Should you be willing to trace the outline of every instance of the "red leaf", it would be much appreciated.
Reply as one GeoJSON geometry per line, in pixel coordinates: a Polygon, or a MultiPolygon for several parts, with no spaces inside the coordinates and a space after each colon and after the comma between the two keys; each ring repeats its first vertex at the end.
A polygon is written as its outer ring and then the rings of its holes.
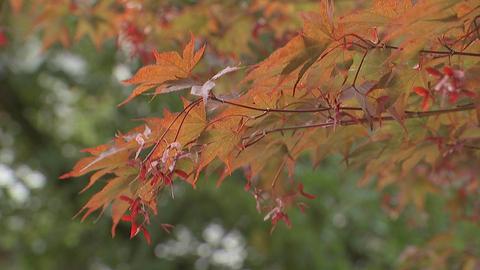
{"type": "Polygon", "coordinates": [[[413,87],[413,91],[420,96],[423,97],[422,104],[422,108],[424,111],[428,109],[430,105],[429,106],[429,101],[431,97],[429,90],[423,87],[421,87],[415,86],[417,87],[413,87]]]}
{"type": "Polygon", "coordinates": [[[146,240],[148,245],[152,244],[151,243],[151,237],[147,229],[145,229],[142,225],[140,228],[146,240]]]}
{"type": "Polygon", "coordinates": [[[452,77],[454,76],[454,72],[453,69],[447,66],[446,65],[443,69],[444,73],[449,76],[452,77]]]}
{"type": "Polygon", "coordinates": [[[121,198],[119,199],[127,202],[131,204],[135,201],[131,198],[127,196],[123,195],[122,195],[118,198],[121,198]]]}
{"type": "Polygon", "coordinates": [[[7,45],[8,43],[8,39],[4,31],[2,30],[0,30],[0,47],[3,47],[7,45]]]}
{"type": "Polygon", "coordinates": [[[273,226],[277,226],[275,225],[279,222],[277,221],[284,221],[288,228],[291,228],[291,222],[287,214],[281,211],[277,211],[273,216],[271,220],[273,226]]]}
{"type": "Polygon", "coordinates": [[[315,199],[316,197],[315,195],[304,192],[304,187],[302,183],[299,183],[298,188],[299,191],[301,195],[309,199],[315,199]]]}
{"type": "Polygon", "coordinates": [[[132,239],[138,232],[138,227],[136,223],[134,222],[131,223],[130,239],[132,239]]]}
{"type": "Polygon", "coordinates": [[[132,222],[133,221],[133,217],[129,215],[125,215],[123,216],[122,216],[121,220],[124,221],[128,222],[132,222]]]}
{"type": "Polygon", "coordinates": [[[458,99],[460,95],[459,92],[450,92],[449,95],[449,102],[453,104],[454,102],[455,104],[458,99]]]}
{"type": "Polygon", "coordinates": [[[188,179],[189,176],[190,175],[185,172],[181,170],[177,169],[173,171],[175,172],[174,173],[178,175],[181,178],[185,180],[188,179]]]}
{"type": "Polygon", "coordinates": [[[132,217],[136,217],[139,211],[140,207],[140,201],[137,199],[132,202],[134,203],[131,203],[131,208],[130,206],[131,212],[132,217]]]}
{"type": "Polygon", "coordinates": [[[473,92],[468,90],[463,90],[461,91],[463,95],[467,96],[468,97],[473,98],[477,95],[473,92]]]}
{"type": "Polygon", "coordinates": [[[420,87],[416,86],[418,87],[413,87],[413,91],[417,94],[423,97],[425,97],[429,96],[429,92],[428,89],[427,89],[423,87],[420,87]]]}
{"type": "Polygon", "coordinates": [[[425,70],[431,75],[437,77],[441,77],[444,75],[436,69],[435,68],[427,67],[425,70]]]}
{"type": "Polygon", "coordinates": [[[164,184],[167,185],[172,185],[173,183],[173,181],[171,177],[167,175],[165,175],[163,179],[164,184]]]}
{"type": "Polygon", "coordinates": [[[153,186],[157,184],[160,181],[161,175],[159,174],[155,175],[154,175],[152,179],[150,181],[150,185],[153,186]]]}
{"type": "Polygon", "coordinates": [[[430,107],[429,102],[429,98],[430,100],[429,96],[427,96],[423,98],[422,103],[422,110],[426,111],[430,107]]]}
{"type": "Polygon", "coordinates": [[[146,180],[147,170],[147,168],[145,164],[142,164],[141,169],[140,167],[139,178],[141,182],[142,180],[142,182],[146,180]]]}

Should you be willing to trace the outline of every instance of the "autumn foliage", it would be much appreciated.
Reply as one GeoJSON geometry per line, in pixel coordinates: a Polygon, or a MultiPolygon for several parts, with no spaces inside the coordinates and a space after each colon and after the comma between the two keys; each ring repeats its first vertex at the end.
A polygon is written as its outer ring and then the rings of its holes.
{"type": "MultiPolygon", "coordinates": [[[[272,229],[281,221],[291,227],[288,212],[296,208],[306,212],[308,200],[316,198],[305,190],[301,180],[295,177],[296,162],[307,155],[315,167],[328,156],[341,155],[345,166],[361,169],[364,173],[359,185],[373,184],[384,194],[383,207],[394,218],[410,203],[421,211],[428,193],[440,193],[448,199],[450,214],[456,219],[463,219],[478,223],[480,218],[479,184],[480,166],[480,7],[478,1],[390,0],[374,1],[369,7],[349,8],[338,15],[331,0],[308,5],[310,11],[292,12],[294,4],[272,1],[253,1],[236,13],[235,21],[227,16],[239,7],[231,3],[222,7],[204,2],[182,8],[139,1],[101,1],[97,4],[83,4],[79,1],[39,1],[27,6],[11,1],[13,7],[37,9],[37,29],[42,35],[45,49],[58,42],[66,46],[87,36],[99,47],[110,38],[116,38],[119,48],[128,47],[130,53],[143,59],[144,65],[124,84],[134,86],[131,94],[119,106],[131,106],[133,98],[147,102],[172,92],[182,97],[183,110],[176,112],[164,111],[163,116],[142,119],[143,123],[128,132],[116,134],[109,143],[84,150],[89,155],[79,161],[72,170],[60,177],[64,179],[92,173],[84,191],[103,179],[104,185],[79,212],[83,220],[94,212],[111,208],[113,222],[112,236],[119,222],[130,223],[132,238],[141,233],[150,242],[148,226],[153,215],[159,215],[156,202],[161,195],[174,198],[176,185],[196,186],[205,171],[216,173],[218,186],[235,171],[243,171],[245,178],[245,190],[251,194],[264,218],[272,223],[272,229]],[[180,51],[159,52],[154,49],[160,38],[181,39],[185,43],[180,51]],[[55,31],[44,26],[72,18],[76,20],[73,27],[58,23],[55,31]],[[262,49],[260,39],[276,49],[268,56],[262,49]],[[195,25],[187,21],[188,15],[206,19],[195,25]],[[301,18],[303,27],[288,22],[287,18],[301,18]],[[222,60],[212,65],[206,58],[222,60]],[[259,54],[263,61],[254,63],[259,54]],[[181,30],[178,21],[186,28],[181,30]]],[[[0,31],[0,44],[6,43],[6,36],[0,31]]],[[[164,229],[168,231],[172,225],[164,224],[164,229]]]]}

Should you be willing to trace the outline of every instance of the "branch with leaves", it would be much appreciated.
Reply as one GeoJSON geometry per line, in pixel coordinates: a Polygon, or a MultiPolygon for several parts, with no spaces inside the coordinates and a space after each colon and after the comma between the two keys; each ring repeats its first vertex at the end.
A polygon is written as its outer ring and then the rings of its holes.
{"type": "MultiPolygon", "coordinates": [[[[220,185],[234,170],[243,170],[246,178],[245,188],[257,202],[257,210],[265,214],[265,220],[270,220],[273,229],[280,220],[291,226],[287,212],[292,206],[305,210],[305,199],[313,199],[314,195],[306,193],[300,179],[295,178],[295,165],[302,156],[309,155],[314,166],[330,155],[342,155],[346,164],[362,168],[365,173],[360,183],[365,184],[374,179],[379,189],[394,188],[388,208],[393,212],[401,211],[409,202],[422,209],[426,194],[448,189],[463,190],[450,201],[478,198],[478,168],[480,141],[480,67],[479,6],[471,1],[401,1],[375,1],[371,7],[336,17],[331,1],[321,3],[320,13],[304,13],[302,31],[260,63],[246,67],[228,66],[214,74],[194,70],[208,50],[192,37],[181,53],[173,52],[154,52],[155,63],[140,68],[132,78],[123,82],[136,87],[122,105],[152,90],[154,96],[177,91],[182,97],[184,108],[181,112],[165,112],[162,118],[144,118],[144,124],[124,134],[116,136],[110,143],[84,150],[91,155],[79,161],[72,171],[60,177],[64,179],[94,172],[85,190],[103,178],[108,181],[102,190],[93,196],[81,210],[84,219],[94,211],[112,206],[113,233],[121,220],[131,223],[131,238],[142,232],[150,243],[147,227],[151,214],[157,214],[156,202],[159,196],[174,196],[174,186],[181,180],[195,187],[203,171],[212,170],[218,173],[220,185]],[[415,184],[405,185],[401,179],[415,179],[415,184]]],[[[480,211],[473,211],[473,215],[465,218],[480,218],[480,211]]]]}

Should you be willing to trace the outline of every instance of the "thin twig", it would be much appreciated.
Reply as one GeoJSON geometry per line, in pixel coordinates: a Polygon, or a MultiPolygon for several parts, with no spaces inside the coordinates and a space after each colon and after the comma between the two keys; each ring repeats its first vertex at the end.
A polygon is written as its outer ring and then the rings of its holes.
{"type": "MultiPolygon", "coordinates": [[[[305,109],[283,109],[267,108],[263,108],[237,103],[219,98],[215,96],[211,96],[210,99],[219,102],[239,107],[247,109],[264,112],[270,112],[291,113],[307,113],[322,112],[331,110],[334,108],[328,107],[319,108],[305,109]]],[[[341,109],[346,110],[362,110],[361,108],[355,107],[341,107],[341,109]]]]}
{"type": "Polygon", "coordinates": [[[158,147],[161,142],[171,128],[184,112],[201,101],[203,100],[200,98],[187,105],[173,120],[172,120],[167,128],[157,141],[151,150],[144,159],[143,162],[146,162],[152,155],[158,147]]]}
{"type": "MultiPolygon", "coordinates": [[[[266,135],[277,132],[281,132],[290,130],[294,130],[312,128],[327,128],[335,126],[333,125],[347,126],[360,124],[365,123],[371,121],[388,121],[397,120],[392,116],[373,117],[372,115],[371,119],[363,118],[351,120],[344,120],[331,122],[312,124],[291,126],[276,128],[268,130],[265,130],[262,134],[266,135]]],[[[419,112],[411,111],[406,111],[405,119],[419,118],[428,117],[441,114],[473,110],[476,108],[475,104],[468,104],[466,105],[449,109],[436,110],[419,112]]]]}

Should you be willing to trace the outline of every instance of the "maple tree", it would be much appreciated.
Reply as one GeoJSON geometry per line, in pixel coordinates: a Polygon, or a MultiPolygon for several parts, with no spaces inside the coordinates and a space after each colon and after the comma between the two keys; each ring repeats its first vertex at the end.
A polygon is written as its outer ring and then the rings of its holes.
{"type": "MultiPolygon", "coordinates": [[[[126,46],[146,63],[124,84],[134,86],[132,93],[119,105],[127,107],[133,99],[160,98],[162,94],[174,92],[182,97],[184,107],[180,112],[164,111],[163,116],[141,119],[144,123],[126,133],[118,134],[109,143],[83,150],[91,155],[80,160],[72,170],[60,178],[64,179],[93,173],[84,191],[104,178],[106,185],[81,208],[82,220],[95,211],[111,207],[113,223],[112,236],[120,221],[130,223],[132,237],[142,233],[149,243],[148,225],[152,214],[157,215],[157,199],[161,196],[175,197],[175,186],[183,182],[194,187],[206,170],[218,173],[218,186],[236,170],[243,170],[246,181],[245,190],[251,194],[264,218],[272,223],[272,230],[281,220],[291,227],[288,212],[292,207],[305,211],[308,200],[315,198],[295,176],[296,162],[307,154],[315,167],[329,155],[340,154],[347,166],[365,170],[360,185],[373,182],[383,194],[383,207],[392,216],[397,216],[409,203],[422,210],[427,193],[441,193],[448,199],[451,213],[455,219],[466,219],[478,224],[480,212],[478,197],[480,133],[480,5],[475,1],[392,1],[375,1],[369,6],[337,15],[332,1],[322,1],[319,7],[301,13],[303,27],[297,29],[281,18],[293,17],[288,4],[255,1],[233,19],[227,19],[234,5],[206,9],[207,1],[181,9],[171,6],[161,8],[165,15],[156,23],[155,7],[151,13],[138,1],[104,1],[96,5],[72,1],[38,1],[27,8],[38,9],[38,31],[43,32],[43,43],[46,48],[57,42],[67,45],[88,35],[98,48],[107,38],[118,37],[120,47],[126,46]],[[250,36],[256,41],[264,29],[272,29],[271,43],[280,47],[259,63],[243,64],[234,56],[215,66],[207,66],[203,58],[235,53],[247,55],[246,59],[255,60],[246,43],[250,38],[237,28],[251,29],[250,36]],[[188,30],[193,33],[181,52],[150,52],[161,38],[181,39],[188,30]],[[61,23],[53,23],[61,28],[54,31],[43,27],[55,20],[69,20],[70,16],[77,19],[73,28],[61,23]],[[191,14],[205,19],[203,24],[194,25],[186,21],[191,14]],[[253,20],[251,14],[260,13],[266,20],[253,20]],[[174,29],[155,35],[161,29],[174,29]]],[[[164,224],[164,229],[168,231],[172,225],[164,224]]]]}

